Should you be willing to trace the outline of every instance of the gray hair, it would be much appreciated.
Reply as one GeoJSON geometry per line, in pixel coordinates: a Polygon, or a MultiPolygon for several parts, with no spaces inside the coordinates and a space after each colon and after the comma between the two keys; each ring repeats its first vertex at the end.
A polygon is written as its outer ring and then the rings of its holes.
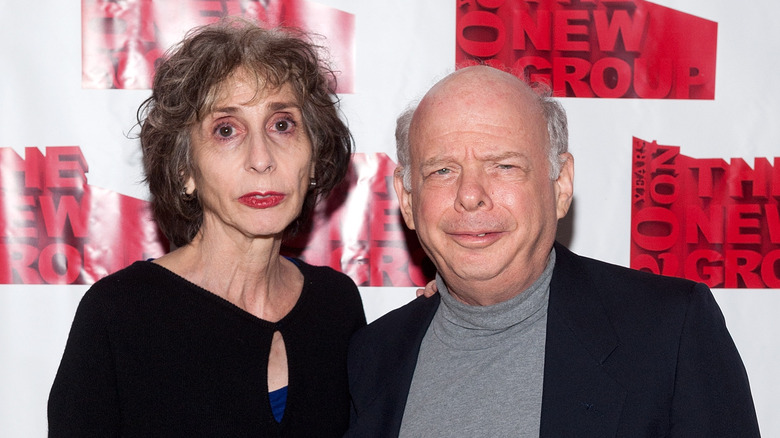
{"type": "MultiPolygon", "coordinates": [[[[567,158],[560,156],[568,151],[568,125],[566,113],[560,102],[553,97],[551,88],[543,84],[533,84],[532,88],[536,93],[546,121],[549,140],[548,147],[548,157],[550,164],[550,180],[556,180],[560,174],[561,168],[567,158]]],[[[407,191],[411,191],[410,144],[409,133],[414,114],[420,102],[415,101],[397,117],[395,133],[398,163],[404,187],[407,191]]]]}

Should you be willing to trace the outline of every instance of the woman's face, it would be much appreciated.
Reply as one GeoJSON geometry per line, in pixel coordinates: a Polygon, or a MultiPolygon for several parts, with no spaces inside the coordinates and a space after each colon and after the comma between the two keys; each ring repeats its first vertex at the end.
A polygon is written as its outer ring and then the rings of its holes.
{"type": "Polygon", "coordinates": [[[224,234],[231,238],[278,237],[299,214],[313,174],[312,145],[304,125],[301,108],[290,86],[285,85],[277,89],[257,89],[254,77],[239,71],[224,82],[212,110],[191,131],[191,145],[195,168],[194,176],[187,181],[189,191],[196,187],[203,208],[204,216],[201,232],[224,234]]]}

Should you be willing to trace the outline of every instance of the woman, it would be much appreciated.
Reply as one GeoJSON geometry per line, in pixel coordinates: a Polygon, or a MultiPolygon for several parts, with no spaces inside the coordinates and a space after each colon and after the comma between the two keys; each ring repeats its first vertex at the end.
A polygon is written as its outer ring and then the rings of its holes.
{"type": "Polygon", "coordinates": [[[366,323],[358,291],[352,280],[336,271],[279,256],[283,237],[295,231],[321,196],[326,194],[346,175],[352,149],[351,135],[338,115],[331,71],[320,61],[317,47],[284,30],[264,30],[248,22],[231,20],[200,28],[189,34],[158,67],[151,96],[139,109],[144,168],[156,222],[177,249],[153,261],[140,261],[95,283],[81,301],[49,399],[49,436],[254,436],[341,436],[348,424],[349,406],[346,371],[346,351],[351,334],[366,323]]]}

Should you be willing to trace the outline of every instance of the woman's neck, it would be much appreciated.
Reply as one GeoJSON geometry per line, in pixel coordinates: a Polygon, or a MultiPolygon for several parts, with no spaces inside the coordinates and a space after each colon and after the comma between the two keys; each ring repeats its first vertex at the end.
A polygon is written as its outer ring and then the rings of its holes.
{"type": "Polygon", "coordinates": [[[279,320],[291,310],[300,295],[303,283],[303,276],[294,264],[280,255],[281,242],[280,238],[238,240],[226,238],[210,239],[200,232],[190,243],[160,258],[156,262],[193,283],[223,298],[250,313],[262,319],[274,322],[279,320]]]}

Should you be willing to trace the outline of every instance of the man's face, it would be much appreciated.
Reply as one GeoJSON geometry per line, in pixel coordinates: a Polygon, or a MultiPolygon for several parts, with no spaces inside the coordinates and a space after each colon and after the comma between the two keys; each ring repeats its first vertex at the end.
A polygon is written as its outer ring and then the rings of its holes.
{"type": "Polygon", "coordinates": [[[396,188],[407,225],[416,230],[420,241],[454,296],[469,304],[491,304],[511,298],[531,285],[544,269],[555,236],[558,218],[565,216],[571,199],[573,166],[571,155],[558,180],[550,180],[550,164],[547,153],[547,125],[535,96],[522,84],[500,72],[480,67],[458,73],[433,89],[419,105],[410,132],[411,192],[404,191],[400,179],[396,178],[396,188]]]}

